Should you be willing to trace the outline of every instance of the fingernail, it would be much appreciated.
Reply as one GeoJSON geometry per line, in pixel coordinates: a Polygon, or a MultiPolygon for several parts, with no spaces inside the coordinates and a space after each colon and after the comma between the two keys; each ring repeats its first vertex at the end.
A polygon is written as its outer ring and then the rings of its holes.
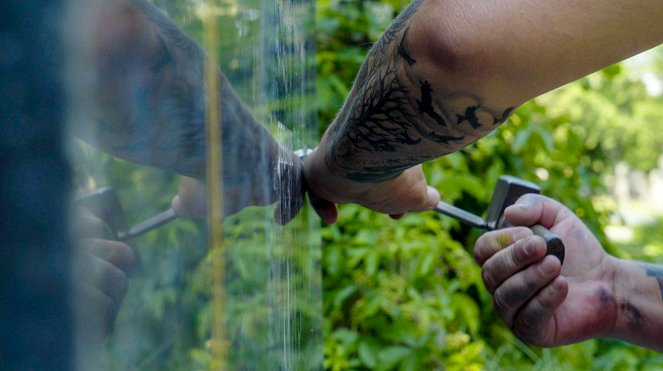
{"type": "Polygon", "coordinates": [[[427,205],[429,209],[434,209],[432,208],[436,207],[440,200],[440,196],[439,192],[434,188],[429,186],[427,188],[427,193],[428,201],[427,205]]]}
{"type": "Polygon", "coordinates": [[[556,292],[561,291],[563,285],[561,280],[557,279],[555,279],[552,284],[551,287],[552,290],[556,292]]]}
{"type": "Polygon", "coordinates": [[[541,271],[546,275],[550,275],[554,273],[556,269],[556,267],[555,260],[551,259],[544,259],[541,266],[541,271]]]}

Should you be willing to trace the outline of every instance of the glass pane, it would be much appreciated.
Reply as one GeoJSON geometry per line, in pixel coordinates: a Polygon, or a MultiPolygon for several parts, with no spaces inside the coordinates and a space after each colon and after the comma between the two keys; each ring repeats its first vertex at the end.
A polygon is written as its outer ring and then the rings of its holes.
{"type": "Polygon", "coordinates": [[[319,222],[303,201],[300,161],[293,151],[315,143],[311,33],[312,3],[286,0],[198,1],[95,1],[69,0],[66,13],[67,49],[68,125],[72,139],[69,144],[76,191],[72,217],[77,245],[74,264],[77,362],[81,369],[198,369],[221,368],[249,370],[322,368],[322,320],[319,222]]]}

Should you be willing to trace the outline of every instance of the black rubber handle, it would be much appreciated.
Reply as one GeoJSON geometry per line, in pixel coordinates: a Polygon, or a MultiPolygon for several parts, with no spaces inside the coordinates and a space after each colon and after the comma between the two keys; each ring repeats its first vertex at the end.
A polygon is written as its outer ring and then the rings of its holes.
{"type": "Polygon", "coordinates": [[[554,255],[560,260],[560,264],[564,262],[565,252],[565,247],[561,239],[555,234],[543,226],[538,224],[530,227],[535,234],[542,237],[546,241],[547,247],[547,251],[546,255],[554,255]]]}

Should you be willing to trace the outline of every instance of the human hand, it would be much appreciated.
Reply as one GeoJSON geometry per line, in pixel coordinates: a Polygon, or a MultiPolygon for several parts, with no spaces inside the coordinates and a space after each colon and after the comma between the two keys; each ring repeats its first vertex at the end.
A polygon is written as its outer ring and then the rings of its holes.
{"type": "Polygon", "coordinates": [[[79,208],[76,223],[76,245],[74,265],[74,279],[78,316],[87,334],[95,340],[100,340],[111,331],[114,322],[128,288],[128,277],[136,266],[137,256],[133,249],[125,243],[112,240],[104,223],[85,208],[79,208]]]}
{"type": "Polygon", "coordinates": [[[335,204],[354,203],[361,205],[375,211],[388,214],[395,218],[402,216],[405,212],[429,210],[436,206],[440,199],[439,192],[427,184],[420,164],[406,170],[395,178],[383,182],[369,183],[353,181],[344,177],[328,167],[323,158],[324,155],[316,150],[304,162],[304,173],[311,203],[314,208],[323,221],[329,224],[335,223],[338,218],[338,214],[335,204]]]}
{"type": "Polygon", "coordinates": [[[558,346],[573,343],[590,338],[605,336],[613,329],[617,316],[613,279],[617,261],[605,253],[600,244],[578,217],[557,201],[535,194],[527,194],[505,210],[505,216],[512,227],[485,233],[477,240],[474,251],[477,262],[482,266],[483,280],[488,290],[493,296],[495,310],[514,334],[527,343],[544,347],[558,346]],[[555,256],[546,256],[546,242],[526,227],[539,223],[559,236],[565,244],[566,256],[563,267],[555,256]]]}
{"type": "MultiPolygon", "coordinates": [[[[234,182],[230,179],[223,177],[223,215],[228,216],[238,212],[249,206],[264,206],[276,202],[277,204],[274,213],[274,218],[277,223],[285,225],[297,215],[304,203],[302,168],[301,162],[295,154],[287,150],[282,149],[271,154],[272,158],[271,162],[273,168],[268,170],[268,174],[255,174],[241,182],[234,182]]],[[[196,179],[182,176],[178,193],[172,200],[172,208],[179,216],[194,218],[206,218],[209,210],[208,203],[208,185],[196,179]]]]}

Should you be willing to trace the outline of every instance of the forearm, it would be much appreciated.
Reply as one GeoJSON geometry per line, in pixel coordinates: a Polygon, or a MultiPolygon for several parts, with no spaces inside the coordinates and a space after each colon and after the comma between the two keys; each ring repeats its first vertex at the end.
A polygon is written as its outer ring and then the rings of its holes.
{"type": "Polygon", "coordinates": [[[613,333],[614,337],[659,351],[663,351],[663,339],[661,335],[663,331],[663,266],[636,262],[619,260],[619,269],[615,276],[615,304],[618,315],[613,333]]]}
{"type": "MultiPolygon", "coordinates": [[[[205,177],[206,149],[204,65],[207,59],[202,49],[155,7],[143,0],[118,0],[114,1],[89,1],[79,4],[84,12],[80,17],[89,26],[81,40],[85,54],[83,72],[92,72],[89,79],[82,78],[79,112],[83,114],[75,134],[113,155],[127,160],[165,169],[201,179],[205,177]]],[[[223,135],[224,176],[249,177],[258,166],[273,168],[268,162],[276,158],[277,146],[267,129],[260,125],[236,94],[223,74],[219,71],[218,93],[223,135]]]]}
{"type": "Polygon", "coordinates": [[[538,95],[655,45],[663,40],[663,2],[645,1],[638,5],[620,0],[582,2],[560,1],[533,2],[524,0],[492,1],[415,0],[395,21],[370,51],[358,74],[351,92],[336,119],[324,137],[320,147],[327,169],[347,180],[358,182],[379,182],[398,176],[404,169],[462,148],[484,136],[502,123],[517,106],[538,95]]]}

